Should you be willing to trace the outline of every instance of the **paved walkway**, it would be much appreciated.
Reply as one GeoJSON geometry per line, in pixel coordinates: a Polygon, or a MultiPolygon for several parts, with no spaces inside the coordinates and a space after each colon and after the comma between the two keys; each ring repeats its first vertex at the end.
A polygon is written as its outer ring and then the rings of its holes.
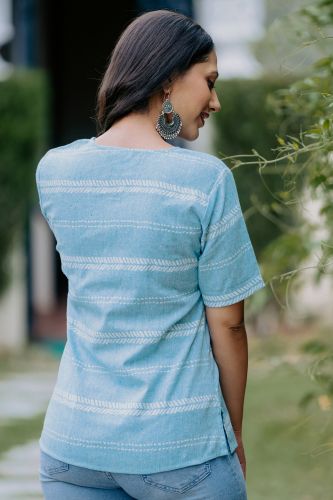
{"type": "Polygon", "coordinates": [[[29,433],[26,429],[26,421],[44,413],[45,411],[55,383],[59,361],[42,348],[35,347],[27,350],[27,354],[12,362],[8,365],[8,369],[0,372],[0,399],[1,403],[0,420],[0,427],[5,430],[9,425],[13,434],[13,418],[17,419],[17,437],[14,445],[5,451],[0,447],[0,500],[26,500],[31,499],[38,500],[43,498],[39,480],[39,443],[35,436],[29,439],[29,433]],[[20,430],[23,421],[25,431],[20,430]],[[22,444],[16,445],[19,440],[22,444]]]}

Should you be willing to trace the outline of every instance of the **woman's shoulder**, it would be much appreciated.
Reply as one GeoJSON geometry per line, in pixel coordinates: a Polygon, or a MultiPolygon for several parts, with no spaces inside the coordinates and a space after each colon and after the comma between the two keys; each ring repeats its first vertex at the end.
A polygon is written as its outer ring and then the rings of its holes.
{"type": "Polygon", "coordinates": [[[69,143],[50,148],[45,154],[45,157],[50,155],[64,152],[69,153],[73,151],[74,152],[75,152],[81,149],[89,143],[89,139],[85,139],[83,138],[81,139],[77,139],[69,143]]]}
{"type": "Polygon", "coordinates": [[[190,164],[190,168],[186,171],[193,173],[193,180],[195,180],[198,188],[210,194],[215,185],[225,182],[223,180],[229,175],[233,175],[230,169],[224,162],[224,161],[213,154],[201,151],[190,149],[178,148],[172,153],[174,158],[180,161],[184,166],[184,163],[190,164]]]}
{"type": "Polygon", "coordinates": [[[78,139],[69,143],[51,148],[47,150],[40,158],[37,165],[36,172],[37,180],[39,180],[42,171],[51,174],[54,170],[54,165],[63,165],[67,164],[67,156],[69,161],[73,160],[73,155],[76,155],[86,146],[90,139],[78,139]]]}
{"type": "Polygon", "coordinates": [[[193,162],[200,162],[204,164],[208,165],[219,171],[224,170],[228,168],[221,158],[219,158],[213,154],[207,152],[186,148],[178,148],[174,150],[175,154],[183,155],[190,160],[193,160],[193,162]]]}

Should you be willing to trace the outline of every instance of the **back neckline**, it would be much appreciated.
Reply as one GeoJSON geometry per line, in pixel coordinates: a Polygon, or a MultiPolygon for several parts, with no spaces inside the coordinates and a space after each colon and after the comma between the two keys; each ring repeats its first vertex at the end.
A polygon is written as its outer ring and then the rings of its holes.
{"type": "Polygon", "coordinates": [[[113,146],[97,144],[96,141],[96,136],[95,138],[94,136],[89,139],[89,143],[95,147],[96,148],[103,150],[108,150],[125,151],[130,152],[128,151],[145,152],[158,152],[156,153],[173,151],[179,149],[177,146],[171,146],[167,148],[152,149],[138,148],[133,148],[118,146],[113,146]]]}

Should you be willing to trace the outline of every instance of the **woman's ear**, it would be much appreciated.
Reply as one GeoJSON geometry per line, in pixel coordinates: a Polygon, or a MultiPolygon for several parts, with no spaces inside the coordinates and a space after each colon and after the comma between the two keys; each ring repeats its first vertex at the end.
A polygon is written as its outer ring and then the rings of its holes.
{"type": "Polygon", "coordinates": [[[162,91],[163,95],[168,93],[169,95],[171,92],[171,82],[170,78],[169,78],[166,84],[162,85],[162,91]]]}
{"type": "Polygon", "coordinates": [[[171,94],[173,85],[175,81],[175,78],[169,77],[168,78],[164,84],[163,83],[162,87],[164,94],[171,94]]]}

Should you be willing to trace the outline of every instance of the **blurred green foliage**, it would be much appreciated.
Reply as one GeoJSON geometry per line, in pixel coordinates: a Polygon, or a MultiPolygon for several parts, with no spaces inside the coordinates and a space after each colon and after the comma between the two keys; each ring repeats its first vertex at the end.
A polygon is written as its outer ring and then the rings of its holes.
{"type": "MultiPolygon", "coordinates": [[[[316,261],[311,265],[315,282],[319,282],[324,276],[333,279],[333,0],[314,0],[311,4],[303,7],[288,17],[281,26],[289,27],[298,38],[298,52],[303,54],[304,61],[311,52],[311,63],[304,67],[303,76],[287,88],[281,90],[273,96],[271,103],[278,117],[281,113],[291,116],[302,116],[305,124],[294,137],[278,137],[277,159],[287,158],[288,162],[283,173],[289,176],[293,187],[284,199],[280,199],[280,204],[288,204],[300,210],[306,205],[307,200],[315,201],[320,210],[316,219],[312,217],[304,218],[304,222],[298,233],[298,244],[291,249],[293,255],[299,262],[293,271],[284,275],[290,282],[293,277],[297,278],[298,285],[302,283],[305,269],[302,265],[304,261],[303,252],[306,247],[310,247],[312,255],[316,257],[316,261]],[[301,174],[304,183],[297,182],[301,174]]],[[[303,345],[302,352],[311,355],[312,361],[308,369],[309,376],[316,386],[312,389],[305,392],[300,403],[304,409],[316,402],[322,412],[326,412],[332,422],[333,385],[333,347],[331,342],[327,342],[312,340],[303,345]]],[[[332,461],[331,455],[333,450],[332,432],[330,428],[325,441],[317,447],[315,457],[326,454],[328,464],[332,461]]],[[[275,248],[282,247],[279,238],[275,243],[275,248]]]]}
{"type": "Polygon", "coordinates": [[[30,205],[36,195],[35,190],[35,171],[38,160],[44,151],[48,136],[47,117],[48,87],[46,75],[40,70],[17,70],[9,79],[0,82],[0,214],[0,294],[3,293],[10,280],[10,273],[8,263],[8,258],[14,242],[16,238],[22,238],[29,211],[30,205]]]}
{"type": "MultiPolygon", "coordinates": [[[[266,104],[267,96],[281,87],[281,82],[265,80],[230,80],[217,84],[217,91],[222,107],[222,112],[213,115],[215,122],[214,150],[220,158],[231,155],[246,154],[251,154],[254,149],[265,155],[273,157],[272,149],[276,142],[276,134],[279,130],[279,122],[266,104]]],[[[245,168],[233,170],[243,211],[256,253],[260,256],[260,254],[270,240],[275,238],[281,233],[281,229],[260,212],[271,201],[271,195],[262,182],[256,166],[249,166],[245,168]]],[[[280,175],[272,174],[267,181],[273,190],[279,189],[281,182],[280,175]]],[[[227,160],[227,164],[231,166],[227,160]]]]}
{"type": "Polygon", "coordinates": [[[262,265],[265,281],[269,283],[276,298],[283,308],[290,308],[289,293],[292,284],[294,289],[299,288],[307,277],[309,266],[304,266],[309,256],[316,256],[316,262],[312,266],[314,278],[318,282],[323,275],[333,274],[333,179],[332,172],[333,150],[333,50],[333,0],[316,0],[283,18],[274,25],[274,35],[278,32],[284,43],[289,39],[289,31],[294,45],[285,49],[280,81],[275,72],[274,85],[267,85],[265,80],[245,83],[240,91],[238,82],[227,82],[222,85],[221,92],[222,113],[216,117],[218,134],[216,138],[216,149],[234,171],[243,208],[251,217],[247,222],[256,252],[262,265]],[[308,201],[315,201],[319,206],[319,218],[309,214],[308,201]],[[295,53],[302,63],[293,67],[295,53]],[[290,81],[283,81],[287,74],[290,81]],[[257,87],[254,92],[250,85],[257,87]]]}
{"type": "MultiPolygon", "coordinates": [[[[281,75],[293,75],[293,81],[288,84],[279,82],[276,91],[272,88],[267,95],[265,104],[258,91],[255,95],[256,102],[252,103],[238,91],[238,98],[233,95],[237,88],[231,90],[224,84],[222,90],[222,105],[226,114],[219,117],[217,144],[217,150],[230,156],[224,160],[240,175],[238,183],[241,201],[245,198],[245,208],[254,201],[255,175],[259,172],[268,192],[267,197],[260,194],[269,207],[264,215],[275,222],[280,231],[272,231],[257,218],[248,222],[249,231],[254,237],[254,244],[260,252],[260,259],[264,269],[264,277],[270,280],[270,285],[282,307],[293,313],[293,304],[289,294],[292,282],[294,290],[301,287],[307,276],[306,270],[314,271],[311,276],[317,283],[324,276],[333,278],[333,44],[333,0],[315,0],[274,24],[274,34],[283,42],[276,45],[284,54],[279,67],[281,75]],[[265,181],[272,169],[276,171],[282,184],[276,179],[268,186],[265,181]],[[318,215],[314,215],[309,203],[314,201],[319,206],[318,215]],[[275,121],[276,138],[270,135],[270,124],[275,121]],[[231,95],[234,117],[230,118],[229,101],[231,95]],[[306,260],[310,255],[317,260],[310,264],[306,260]],[[264,108],[275,116],[265,117],[264,108]],[[264,228],[264,239],[260,239],[259,231],[264,228]],[[292,39],[294,45],[286,46],[292,39]]],[[[314,386],[304,391],[298,407],[304,412],[314,404],[332,421],[333,395],[333,380],[332,373],[333,351],[331,343],[310,341],[302,346],[302,353],[310,356],[309,375],[314,386]]],[[[316,447],[314,457],[332,452],[332,430],[328,427],[322,443],[316,447]]],[[[254,203],[252,213],[256,213],[259,204],[254,203]]],[[[331,466],[331,454],[326,461],[331,466]]],[[[259,87],[261,82],[252,82],[259,87]]],[[[317,435],[318,428],[317,424],[314,428],[317,435]]],[[[274,53],[269,56],[274,61],[274,53]]],[[[295,293],[292,299],[298,300],[295,293]]]]}
{"type": "Polygon", "coordinates": [[[293,262],[291,249],[297,242],[297,231],[301,222],[300,215],[286,206],[282,207],[276,200],[276,193],[285,193],[287,179],[282,175],[284,166],[273,165],[260,171],[260,166],[256,159],[252,162],[245,162],[248,154],[249,160],[255,152],[272,161],[276,155],[274,148],[277,144],[277,137],[289,133],[297,133],[304,117],[296,113],[291,117],[277,114],[271,107],[271,96],[281,88],[291,84],[290,80],[264,77],[258,80],[231,80],[217,83],[217,92],[221,103],[222,111],[214,115],[215,125],[214,149],[216,154],[227,163],[233,171],[245,219],[256,254],[263,267],[264,278],[268,280],[275,274],[292,269],[297,262],[293,262]],[[283,248],[278,250],[280,258],[271,259],[266,263],[264,257],[266,251],[279,237],[283,237],[283,248]],[[240,160],[240,169],[237,163],[238,158],[244,159],[244,166],[240,160]]]}
{"type": "MultiPolygon", "coordinates": [[[[302,264],[309,253],[316,256],[316,261],[313,267],[315,281],[318,282],[324,276],[332,275],[333,253],[333,178],[332,174],[333,148],[333,46],[333,0],[317,0],[309,5],[300,9],[285,19],[285,24],[281,20],[281,27],[292,31],[298,39],[298,53],[302,55],[305,62],[309,51],[311,55],[311,64],[303,65],[303,76],[286,88],[281,89],[270,97],[270,104],[277,116],[298,117],[302,120],[298,132],[292,137],[282,133],[278,139],[278,146],[276,150],[276,158],[279,163],[283,157],[287,160],[283,173],[284,177],[289,179],[289,185],[284,197],[278,196],[278,203],[282,206],[293,207],[293,211],[304,212],[303,222],[297,232],[297,243],[290,250],[290,254],[298,263],[291,272],[284,272],[284,279],[289,280],[296,278],[295,282],[300,286],[304,277],[302,264]],[[308,217],[306,206],[307,200],[314,200],[319,206],[319,218],[308,217]]],[[[281,238],[275,241],[271,249],[275,253],[284,243],[281,238]]],[[[272,261],[272,252],[266,256],[272,261]]]]}
{"type": "MultiPolygon", "coordinates": [[[[304,343],[301,347],[301,352],[312,356],[312,361],[308,368],[308,373],[310,377],[316,384],[313,390],[306,392],[300,402],[301,406],[307,407],[310,403],[318,401],[323,406],[324,410],[326,404],[328,409],[332,407],[333,395],[333,380],[332,373],[333,351],[332,343],[326,342],[317,339],[313,339],[304,343]]],[[[333,443],[331,443],[330,449],[333,450],[333,443]]]]}
{"type": "Polygon", "coordinates": [[[249,498],[256,500],[279,500],[283,498],[295,500],[329,500],[332,496],[332,440],[333,425],[331,400],[325,396],[325,388],[317,386],[314,377],[305,376],[311,353],[305,347],[312,342],[332,344],[332,341],[326,342],[332,335],[332,329],[323,332],[318,326],[307,332],[301,331],[285,336],[282,331],[277,335],[270,335],[263,339],[253,338],[249,344],[249,372],[244,411],[245,416],[243,438],[248,465],[247,484],[249,498]]]}

